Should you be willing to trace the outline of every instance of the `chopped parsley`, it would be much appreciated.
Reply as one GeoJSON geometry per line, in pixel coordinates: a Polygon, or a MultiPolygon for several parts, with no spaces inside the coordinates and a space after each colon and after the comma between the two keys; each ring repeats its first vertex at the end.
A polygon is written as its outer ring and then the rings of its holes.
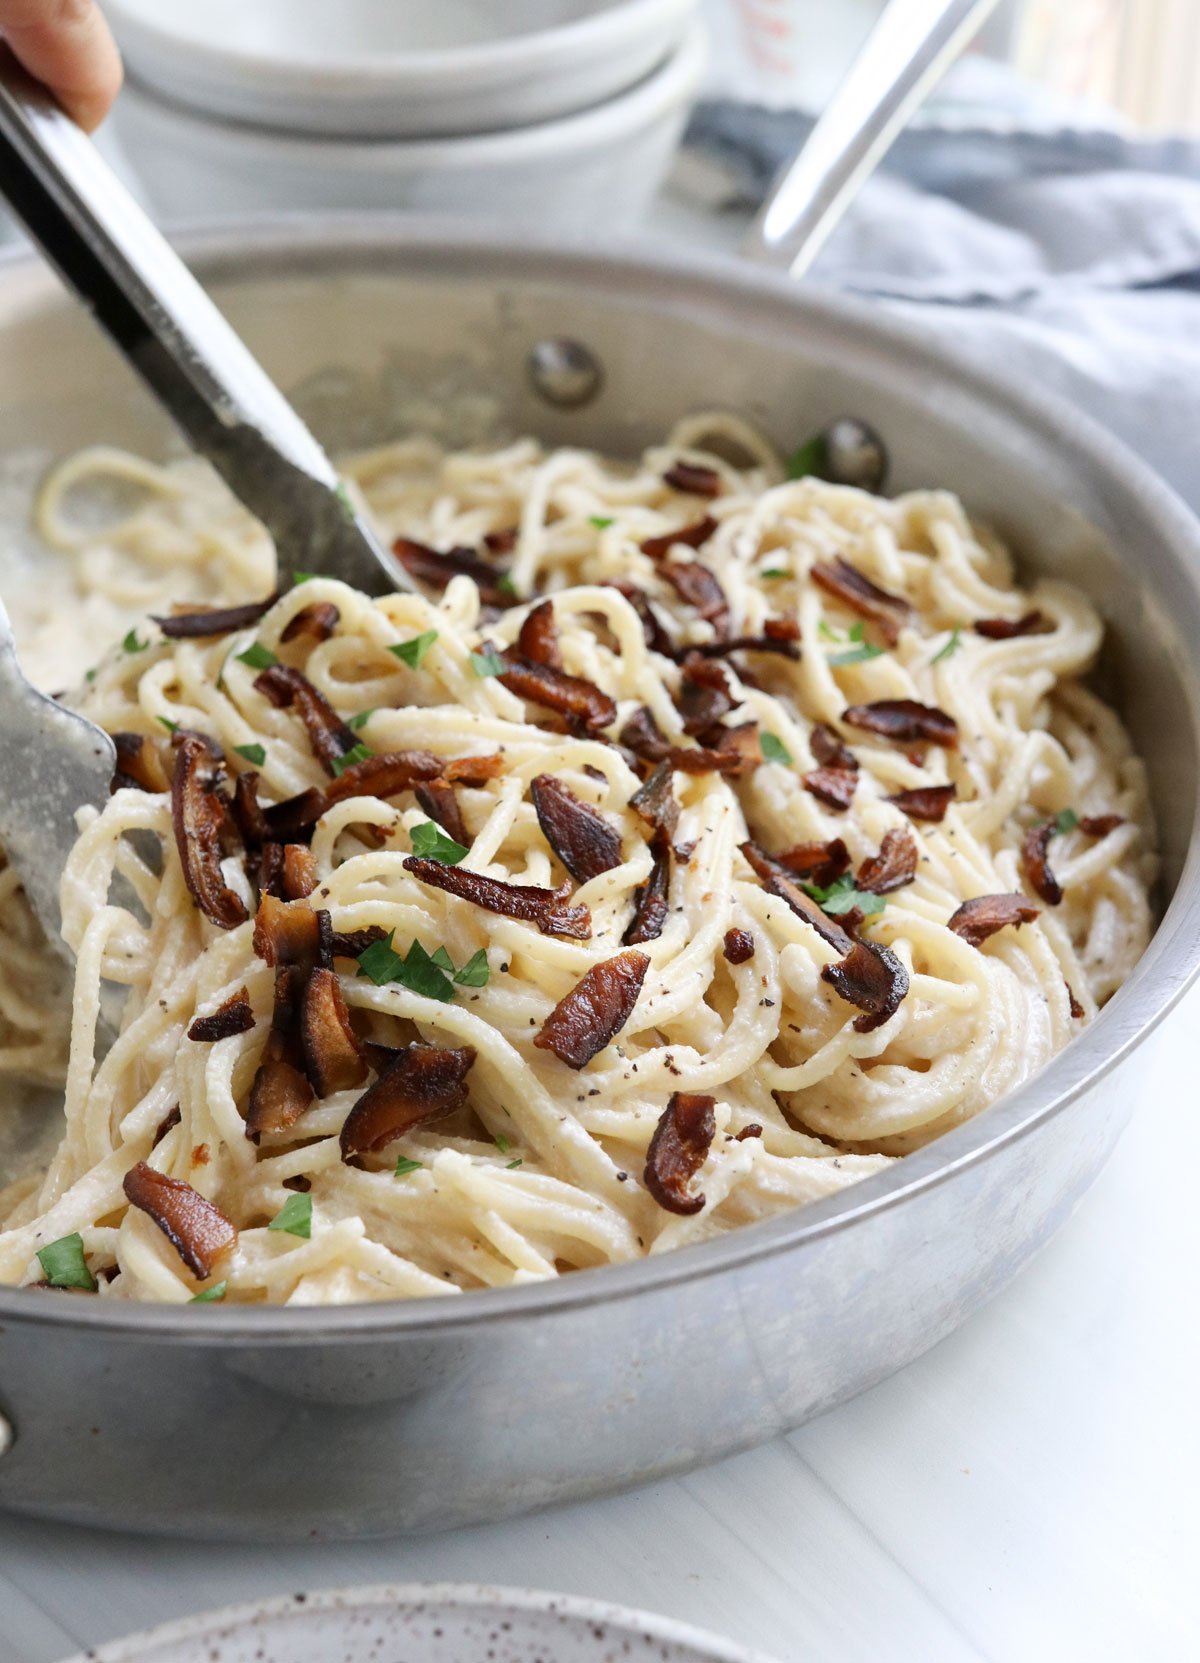
{"type": "Polygon", "coordinates": [[[258,743],[247,745],[234,747],[235,753],[242,757],[256,767],[260,767],[265,763],[266,753],[264,746],[258,743]]]}
{"type": "Polygon", "coordinates": [[[369,720],[375,713],[378,707],[372,707],[371,709],[358,713],[347,718],[347,725],[356,732],[361,731],[369,720]]]}
{"type": "Polygon", "coordinates": [[[598,530],[604,530],[610,527],[614,523],[614,519],[608,516],[590,515],[588,518],[590,524],[598,530]]]}
{"type": "Polygon", "coordinates": [[[470,665],[475,675],[482,679],[499,676],[505,673],[506,667],[502,658],[496,652],[477,653],[473,651],[470,655],[470,665]]]}
{"type": "Polygon", "coordinates": [[[77,1232],[52,1242],[37,1251],[37,1256],[50,1286],[64,1288],[76,1288],[94,1292],[98,1286],[87,1264],[81,1235],[77,1232]]]}
{"type": "Polygon", "coordinates": [[[288,1233],[301,1238],[307,1239],[311,1238],[312,1217],[312,1199],[309,1193],[292,1193],[280,1211],[269,1223],[268,1230],[288,1233]]]}
{"type": "Polygon", "coordinates": [[[445,948],[441,945],[430,955],[419,941],[414,940],[405,956],[398,955],[392,944],[394,932],[390,932],[385,940],[370,944],[358,958],[360,976],[365,976],[378,986],[397,983],[416,993],[447,1003],[455,999],[454,984],[476,987],[486,986],[490,974],[485,949],[479,949],[461,969],[456,970],[445,948]]]}
{"type": "Polygon", "coordinates": [[[802,444],[790,455],[785,465],[786,476],[790,481],[810,476],[823,477],[828,467],[828,446],[826,433],[822,432],[814,435],[802,444]]]}
{"type": "Polygon", "coordinates": [[[760,579],[765,580],[786,578],[792,575],[790,568],[784,567],[771,567],[760,570],[759,575],[760,579]]]}
{"type": "Polygon", "coordinates": [[[86,684],[91,685],[95,680],[97,675],[97,671],[94,667],[88,669],[85,673],[84,679],[86,684]]]}
{"type": "Polygon", "coordinates": [[[511,1147],[511,1141],[505,1136],[499,1134],[494,1137],[495,1146],[501,1154],[507,1154],[511,1147]]]}
{"type": "Polygon", "coordinates": [[[866,662],[884,654],[884,648],[866,643],[862,643],[848,650],[831,655],[827,661],[831,666],[842,667],[866,662]]]}
{"type": "Polygon", "coordinates": [[[509,597],[515,597],[517,592],[515,583],[510,573],[506,572],[499,575],[496,581],[496,586],[499,591],[509,597]]]}
{"type": "Polygon", "coordinates": [[[847,873],[827,887],[806,884],[802,886],[807,894],[820,905],[823,911],[832,916],[844,915],[857,908],[865,915],[873,915],[882,911],[886,904],[886,898],[873,892],[858,890],[852,875],[847,873]]]}
{"type": "Polygon", "coordinates": [[[410,667],[416,669],[420,667],[429,651],[438,638],[438,632],[430,629],[405,642],[390,646],[388,650],[395,656],[410,667]]]}
{"type": "Polygon", "coordinates": [[[400,1155],[397,1160],[394,1175],[399,1178],[423,1169],[423,1163],[400,1155]]]}
{"type": "Polygon", "coordinates": [[[375,754],[367,745],[361,743],[354,746],[349,750],[340,756],[332,758],[330,765],[335,778],[339,778],[348,769],[370,758],[375,754]]]}
{"type": "Polygon", "coordinates": [[[469,854],[469,849],[450,837],[431,820],[416,825],[411,829],[410,838],[412,849],[415,855],[435,859],[449,865],[457,865],[469,854]]]}
{"type": "Polygon", "coordinates": [[[169,733],[173,734],[177,732],[179,728],[179,724],[171,719],[160,715],[156,718],[167,730],[169,733]]]}
{"type": "Polygon", "coordinates": [[[840,631],[833,629],[823,618],[818,621],[818,634],[826,640],[835,641],[840,641],[844,638],[840,631]]]}
{"type": "Polygon", "coordinates": [[[242,652],[236,655],[238,661],[258,670],[264,670],[274,666],[278,663],[278,659],[268,648],[256,641],[242,652]]]}
{"type": "Polygon", "coordinates": [[[945,643],[933,657],[930,663],[935,663],[951,657],[961,647],[961,626],[954,627],[945,643]]]}
{"type": "Polygon", "coordinates": [[[523,1159],[518,1157],[506,1164],[506,1170],[514,1170],[521,1167],[523,1164],[523,1159]]]}
{"type": "Polygon", "coordinates": [[[792,756],[778,736],[768,732],[760,734],[759,740],[761,755],[765,761],[789,765],[793,762],[792,756]]]}
{"type": "Polygon", "coordinates": [[[223,1280],[194,1296],[190,1302],[195,1303],[220,1301],[224,1299],[227,1289],[227,1281],[223,1280]]]}
{"type": "Polygon", "coordinates": [[[1056,834],[1063,835],[1073,830],[1079,825],[1079,817],[1073,809],[1067,807],[1052,818],[1056,834]]]}
{"type": "Polygon", "coordinates": [[[297,570],[292,573],[292,581],[293,587],[298,586],[314,579],[318,574],[306,571],[301,571],[297,570]]]}
{"type": "Polygon", "coordinates": [[[127,653],[138,653],[147,649],[149,642],[140,640],[135,627],[130,629],[125,636],[122,643],[123,650],[127,653]]]}

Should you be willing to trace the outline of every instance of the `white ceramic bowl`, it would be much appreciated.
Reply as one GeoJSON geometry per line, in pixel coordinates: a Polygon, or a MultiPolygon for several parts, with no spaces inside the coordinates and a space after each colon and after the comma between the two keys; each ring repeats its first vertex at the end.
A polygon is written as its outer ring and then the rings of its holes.
{"type": "Polygon", "coordinates": [[[69,1663],[299,1663],[453,1663],[657,1663],[771,1663],[768,1659],[668,1619],[565,1596],[470,1585],[413,1585],[326,1592],[271,1600],[196,1617],[105,1645],[73,1659],[69,1663]]]}
{"type": "Polygon", "coordinates": [[[208,114],[289,131],[392,138],[474,133],[545,121],[607,100],[646,76],[677,47],[698,0],[357,0],[151,0],[108,0],[106,6],[133,76],[160,95],[208,114]]]}
{"type": "Polygon", "coordinates": [[[314,209],[409,209],[494,217],[507,223],[603,237],[609,230],[628,227],[648,204],[665,174],[704,69],[705,35],[701,24],[693,22],[678,49],[656,72],[625,93],[583,113],[506,132],[436,140],[366,141],[292,136],[189,113],[131,84],[122,92],[114,118],[115,131],[129,165],[157,217],[201,216],[246,211],[314,209]]]}

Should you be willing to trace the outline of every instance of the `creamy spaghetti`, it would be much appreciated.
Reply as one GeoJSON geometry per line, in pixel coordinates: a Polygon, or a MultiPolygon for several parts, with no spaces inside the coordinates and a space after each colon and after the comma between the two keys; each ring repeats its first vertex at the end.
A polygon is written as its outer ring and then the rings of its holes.
{"type": "MultiPolygon", "coordinates": [[[[984,1108],[1042,1068],[1122,982],[1148,940],[1154,845],[1143,772],[1114,713],[1083,685],[1102,635],[1087,598],[1056,581],[1018,589],[1006,552],[940,490],[885,498],[785,473],[763,440],[728,417],[694,417],[632,467],[525,439],[498,450],[453,454],[416,439],[357,456],[344,469],[387,534],[438,552],[463,549],[495,570],[494,585],[463,571],[374,602],[323,577],[297,583],[244,628],[173,640],[147,619],[102,658],[73,701],[111,732],[140,737],[149,780],[125,778],[101,812],[87,811],[62,888],[65,938],[78,957],[65,1079],[66,1131],[48,1169],[9,1187],[0,1235],[0,1281],[61,1282],[40,1252],[78,1237],[85,1276],[104,1298],[320,1303],[414,1296],[520,1283],[681,1247],[839,1190],[984,1108]],[[230,804],[238,775],[257,774],[256,802],[295,854],[295,872],[242,828],[217,850],[223,923],[199,906],[171,813],[185,756],[208,771],[197,788],[230,804]],[[314,1060],[279,1013],[286,953],[263,923],[264,891],[274,907],[322,913],[321,1009],[342,1012],[337,1065],[314,1060]],[[391,1137],[381,1080],[424,1058],[455,1055],[461,1086],[391,1137]],[[204,1253],[143,1196],[162,1174],[203,1199],[228,1232],[204,1253]],[[303,1108],[254,1116],[271,1057],[297,1072],[303,1108]],[[362,764],[398,754],[426,758],[406,784],[374,795],[362,764]],[[303,681],[342,724],[324,760],[296,689],[303,681]],[[115,1039],[103,1038],[104,983],[126,990],[115,1039]],[[615,1016],[596,972],[619,958],[626,978],[615,1016]],[[505,885],[560,897],[513,917],[505,885]],[[549,598],[540,661],[529,613],[549,598]],[[481,905],[472,875],[496,882],[481,905]],[[565,684],[593,692],[555,704],[565,684]]],[[[180,598],[213,605],[266,592],[271,555],[261,531],[194,462],[162,468],[95,450],[52,474],[37,506],[42,535],[72,553],[82,591],[165,615],[180,598]],[[99,480],[133,483],[141,500],[99,531],[71,519],[71,494],[99,480]]],[[[0,876],[0,1038],[5,1069],[51,1075],[59,1042],[47,964],[9,872],[0,876]]],[[[316,997],[312,947],[297,998],[316,997]]]]}

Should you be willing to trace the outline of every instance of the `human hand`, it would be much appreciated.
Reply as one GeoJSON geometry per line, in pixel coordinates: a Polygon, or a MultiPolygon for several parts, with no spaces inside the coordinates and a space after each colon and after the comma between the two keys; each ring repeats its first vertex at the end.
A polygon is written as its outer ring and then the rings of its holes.
{"type": "Polygon", "coordinates": [[[107,24],[94,0],[0,0],[0,34],[23,67],[54,94],[61,105],[87,132],[93,130],[105,117],[122,84],[122,68],[119,54],[107,24]]]}

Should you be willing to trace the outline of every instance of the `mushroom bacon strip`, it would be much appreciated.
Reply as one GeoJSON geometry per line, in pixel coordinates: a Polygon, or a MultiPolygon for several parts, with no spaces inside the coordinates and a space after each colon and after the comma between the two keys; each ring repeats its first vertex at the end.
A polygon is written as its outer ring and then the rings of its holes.
{"type": "Polygon", "coordinates": [[[314,910],[304,899],[284,901],[270,895],[263,895],[260,900],[255,919],[252,942],[254,953],[271,967],[299,965],[307,972],[320,960],[322,951],[321,928],[322,914],[314,910]]]}
{"type": "Polygon", "coordinates": [[[666,533],[643,540],[640,545],[641,551],[656,562],[665,559],[675,545],[680,544],[695,549],[700,547],[717,531],[718,522],[709,516],[699,521],[666,533]]]}
{"type": "Polygon", "coordinates": [[[477,1054],[471,1046],[451,1050],[414,1042],[399,1052],[351,1109],[339,1135],[343,1161],[379,1149],[415,1127],[446,1116],[464,1107],[468,1096],[466,1080],[477,1054]]]}
{"type": "Polygon", "coordinates": [[[811,571],[812,581],[859,615],[877,625],[888,646],[896,646],[900,629],[912,611],[908,601],[877,586],[850,562],[839,556],[832,561],[815,564],[811,571]]]}
{"type": "Polygon", "coordinates": [[[865,705],[847,707],[840,718],[847,724],[896,743],[928,742],[949,748],[957,747],[958,729],[955,719],[938,707],[925,705],[909,699],[879,701],[865,705]]]}
{"type": "Polygon", "coordinates": [[[245,1123],[245,1136],[255,1144],[263,1133],[283,1130],[294,1124],[313,1102],[314,1092],[305,1070],[300,1020],[307,970],[295,964],[282,964],[276,969],[272,1023],[265,1050],[251,1085],[245,1123]]]}
{"type": "Polygon", "coordinates": [[[170,789],[171,777],[165,765],[158,743],[146,736],[128,732],[116,732],[112,736],[116,752],[116,767],[111,786],[112,793],[123,787],[131,787],[152,793],[161,793],[170,789]]]}
{"type": "Polygon", "coordinates": [[[1022,846],[1021,865],[1024,874],[1034,892],[1049,906],[1058,906],[1063,900],[1063,891],[1048,862],[1048,847],[1057,830],[1054,821],[1048,821],[1030,829],[1025,835],[1022,846]]]}
{"type": "Polygon", "coordinates": [[[767,891],[785,902],[794,913],[812,926],[824,942],[842,955],[849,954],[855,939],[833,919],[826,915],[819,906],[782,867],[778,861],[769,856],[750,840],[740,845],[742,853],[761,880],[767,891]]]}
{"type": "Polygon", "coordinates": [[[664,482],[679,492],[712,499],[721,494],[722,484],[720,476],[716,470],[703,465],[678,460],[663,475],[664,482]]]}
{"type": "Polygon", "coordinates": [[[344,769],[340,775],[324,787],[314,787],[264,810],[264,822],[275,838],[295,837],[306,832],[336,803],[358,796],[393,797],[422,783],[438,778],[444,765],[432,753],[421,751],[383,753],[368,757],[344,769]]]}
{"type": "Polygon", "coordinates": [[[337,977],[331,969],[317,967],[310,973],[303,994],[300,1017],[300,1031],[305,1061],[305,1071],[319,1099],[360,1084],[366,1078],[367,1068],[360,1045],[353,1031],[337,977]]]}
{"type": "Polygon", "coordinates": [[[805,773],[800,780],[805,789],[827,807],[836,812],[845,812],[850,808],[857,786],[857,772],[832,768],[819,768],[805,773]]]}
{"type": "Polygon", "coordinates": [[[1078,829],[1085,835],[1097,839],[1102,838],[1126,823],[1125,816],[1113,813],[1097,816],[1081,816],[1078,822],[1078,829]]]}
{"type": "Polygon", "coordinates": [[[908,829],[890,829],[884,834],[879,852],[862,863],[855,878],[858,889],[881,895],[890,893],[912,882],[916,874],[918,862],[918,849],[915,841],[908,829]]]}
{"type": "Polygon", "coordinates": [[[622,727],[618,737],[619,743],[639,757],[657,765],[665,761],[673,748],[661,730],[650,708],[644,705],[638,707],[622,727]]]}
{"type": "Polygon", "coordinates": [[[264,600],[226,609],[202,609],[154,618],[164,636],[173,639],[199,639],[219,636],[249,627],[258,622],[280,597],[273,593],[264,600]]]}
{"type": "Polygon", "coordinates": [[[187,1030],[188,1039],[198,1042],[213,1043],[251,1030],[256,1023],[251,1007],[247,988],[242,986],[219,1006],[216,1011],[207,1016],[195,1018],[187,1030]]]}
{"type": "Polygon", "coordinates": [[[702,643],[688,649],[708,659],[724,658],[741,651],[750,651],[779,655],[797,662],[802,655],[795,635],[772,627],[778,625],[791,625],[791,620],[767,619],[762,636],[744,635],[721,640],[702,643]]]}
{"type": "Polygon", "coordinates": [[[995,640],[1005,640],[1037,633],[1043,633],[1047,620],[1039,610],[1031,610],[1016,620],[997,618],[979,620],[973,626],[975,633],[985,638],[995,640]]]}
{"type": "Polygon", "coordinates": [[[509,647],[502,656],[506,667],[499,677],[503,685],[523,699],[549,708],[593,731],[609,726],[617,718],[617,706],[611,697],[590,681],[525,658],[509,647]]]}
{"type": "Polygon", "coordinates": [[[670,658],[676,655],[676,645],[644,591],[637,585],[629,581],[609,579],[602,585],[617,591],[627,600],[637,614],[642,624],[645,643],[650,649],[670,658]]]}
{"type": "Polygon", "coordinates": [[[289,900],[303,900],[318,887],[319,873],[315,856],[306,845],[290,843],[282,846],[280,882],[284,897],[289,900]]]}
{"type": "Polygon", "coordinates": [[[825,842],[815,841],[796,845],[776,856],[775,860],[790,873],[819,888],[828,888],[850,868],[850,853],[843,839],[837,838],[825,842]]]}
{"type": "Polygon", "coordinates": [[[817,723],[811,731],[809,742],[814,759],[820,768],[857,774],[859,765],[854,753],[847,748],[833,729],[824,723],[817,723]]]}
{"type": "MultiPolygon", "coordinates": [[[[470,755],[445,762],[441,768],[442,777],[451,783],[459,783],[473,787],[480,787],[503,772],[505,765],[503,756],[499,751],[480,755],[470,755]]],[[[413,755],[422,753],[408,753],[413,755]]]]}
{"type": "Polygon", "coordinates": [[[956,787],[952,784],[908,788],[883,799],[898,808],[912,820],[936,823],[943,821],[947,809],[956,797],[956,787]]]}
{"type": "Polygon", "coordinates": [[[651,846],[654,858],[650,875],[646,883],[637,890],[634,916],[622,938],[624,945],[637,945],[660,937],[669,911],[668,898],[672,849],[669,836],[663,829],[655,833],[651,846]]]}
{"type": "Polygon", "coordinates": [[[682,665],[680,689],[675,701],[682,718],[684,732],[693,737],[703,734],[734,708],[735,700],[727,672],[719,663],[690,653],[682,665]]]}
{"type": "Polygon", "coordinates": [[[541,829],[547,841],[569,873],[579,881],[584,882],[618,866],[622,860],[621,840],[617,831],[595,808],[579,799],[559,779],[543,773],[532,780],[531,795],[541,829]]]}
{"type": "Polygon", "coordinates": [[[569,905],[570,885],[565,883],[556,891],[536,886],[514,884],[458,866],[450,866],[429,857],[409,856],[403,862],[404,868],[421,881],[497,914],[533,924],[541,933],[585,940],[591,938],[591,914],[587,907],[569,905]]]}
{"type": "Polygon", "coordinates": [[[173,828],[187,889],[206,917],[221,928],[231,930],[247,920],[248,911],[241,897],[227,885],[221,869],[221,831],[228,823],[228,803],[218,790],[219,764],[206,740],[189,734],[178,741],[171,794],[173,828]]]}
{"type": "Polygon", "coordinates": [[[290,643],[298,639],[307,639],[319,644],[331,638],[340,622],[340,610],[330,602],[313,604],[298,611],[283,629],[279,640],[285,643],[290,643]]]}
{"type": "Polygon", "coordinates": [[[224,1214],[190,1185],[155,1169],[142,1160],[125,1173],[123,1188],[129,1203],[147,1214],[171,1242],[194,1275],[202,1279],[210,1276],[214,1262],[236,1242],[237,1230],[224,1214]]]}
{"type": "Polygon", "coordinates": [[[838,995],[864,1013],[852,1022],[856,1031],[865,1033],[877,1029],[895,1013],[908,991],[909,979],[903,964],[890,949],[873,942],[859,940],[854,942],[848,954],[838,963],[825,965],[821,972],[822,978],[833,986],[838,995]]]}
{"type": "Polygon", "coordinates": [[[428,815],[435,822],[456,842],[465,847],[469,847],[471,838],[464,821],[454,785],[444,778],[438,778],[415,786],[415,795],[418,802],[428,815]]]}
{"type": "Polygon", "coordinates": [[[700,619],[710,624],[716,639],[723,640],[728,637],[730,630],[730,610],[726,595],[716,575],[699,561],[670,562],[661,568],[662,574],[685,602],[694,608],[700,619]]]}
{"type": "Polygon", "coordinates": [[[516,643],[517,651],[524,659],[560,672],[564,667],[559,644],[559,636],[552,602],[548,600],[540,603],[531,610],[521,624],[516,643]]]}
{"type": "Polygon", "coordinates": [[[358,744],[357,735],[341,718],[325,698],[300,671],[281,665],[273,665],[256,676],[254,686],[277,708],[295,708],[305,727],[314,753],[330,773],[334,773],[334,763],[358,744]]]}
{"type": "Polygon", "coordinates": [[[644,1173],[645,1186],[658,1205],[672,1213],[682,1216],[695,1215],[707,1204],[705,1195],[689,1193],[688,1186],[702,1166],[715,1136],[715,1098],[702,1094],[675,1092],[671,1097],[650,1141],[644,1173]]]}
{"type": "Polygon", "coordinates": [[[1018,927],[1037,918],[1040,910],[1023,895],[1014,893],[1001,893],[972,898],[962,903],[948,922],[948,927],[971,945],[977,948],[992,935],[1010,925],[1018,927]]]}
{"type": "Polygon", "coordinates": [[[609,1044],[628,1021],[636,1005],[650,961],[646,955],[632,948],[593,966],[554,1008],[533,1040],[535,1047],[550,1050],[571,1069],[579,1070],[609,1044]]]}
{"type": "Polygon", "coordinates": [[[655,830],[662,830],[669,837],[673,837],[679,818],[680,806],[673,789],[673,770],[670,763],[665,761],[656,766],[645,782],[629,800],[629,806],[645,822],[655,830]]]}
{"type": "Polygon", "coordinates": [[[503,584],[506,573],[483,560],[468,547],[456,546],[447,551],[439,551],[412,539],[401,537],[393,543],[393,551],[410,574],[433,589],[444,590],[454,576],[465,575],[476,583],[482,603],[501,610],[515,605],[515,597],[503,584]]]}

